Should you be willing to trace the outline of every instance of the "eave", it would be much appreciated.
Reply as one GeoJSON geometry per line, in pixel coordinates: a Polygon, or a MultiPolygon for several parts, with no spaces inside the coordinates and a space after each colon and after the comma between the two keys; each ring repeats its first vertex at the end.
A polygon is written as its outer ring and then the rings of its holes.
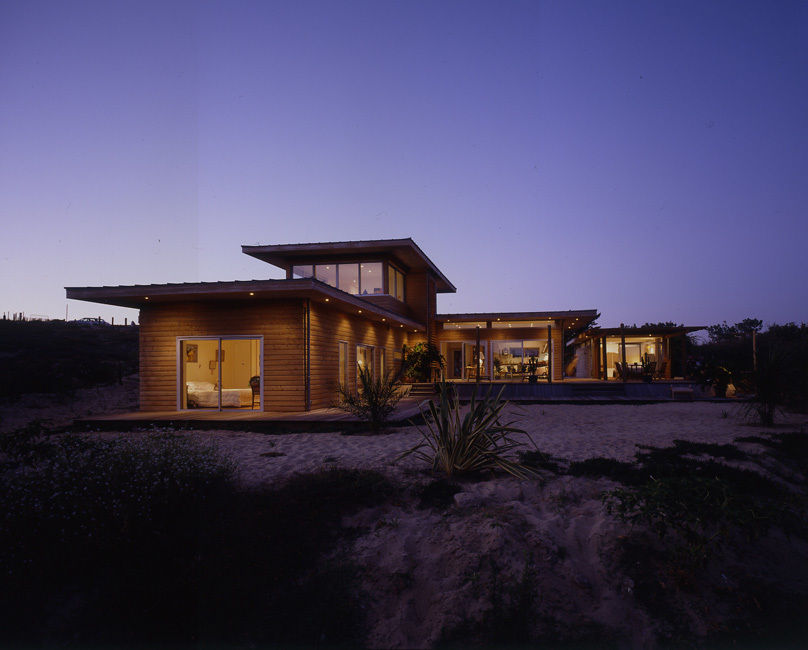
{"type": "Polygon", "coordinates": [[[161,303],[192,302],[251,301],[281,299],[308,299],[319,302],[337,310],[358,315],[370,320],[399,326],[412,331],[422,332],[426,329],[424,324],[402,316],[311,278],[287,280],[259,280],[116,286],[88,287],[66,287],[66,298],[138,309],[161,303]]]}
{"type": "Polygon", "coordinates": [[[645,326],[643,327],[637,327],[593,328],[582,333],[575,339],[574,343],[580,343],[584,341],[606,337],[611,337],[624,336],[628,337],[637,336],[646,337],[650,336],[657,337],[667,337],[678,336],[706,329],[706,326],[686,326],[664,327],[645,326]]]}
{"type": "Polygon", "coordinates": [[[541,311],[519,312],[489,312],[471,313],[437,314],[435,319],[440,322],[457,322],[510,320],[518,321],[537,320],[556,320],[573,321],[578,320],[583,326],[599,317],[597,310],[568,310],[566,311],[541,311]]]}
{"type": "Polygon", "coordinates": [[[390,239],[268,245],[243,245],[241,252],[288,271],[294,264],[308,264],[314,259],[328,260],[338,262],[342,259],[353,259],[357,256],[368,255],[390,256],[400,263],[407,270],[428,271],[435,277],[437,293],[455,293],[456,288],[410,237],[403,239],[390,239]]]}

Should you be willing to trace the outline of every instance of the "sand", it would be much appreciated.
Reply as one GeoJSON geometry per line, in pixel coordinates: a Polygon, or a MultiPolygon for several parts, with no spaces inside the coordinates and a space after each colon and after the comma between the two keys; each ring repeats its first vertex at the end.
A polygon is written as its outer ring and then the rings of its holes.
{"type": "MultiPolygon", "coordinates": [[[[632,460],[640,445],[669,446],[677,439],[704,442],[729,443],[739,436],[758,434],[768,429],[749,425],[743,418],[739,405],[703,402],[638,405],[510,405],[504,414],[527,432],[537,448],[556,457],[572,461],[601,456],[621,460],[632,460]]],[[[222,451],[235,459],[240,469],[240,480],[246,485],[274,484],[297,472],[311,472],[326,467],[378,469],[399,477],[424,465],[411,457],[395,463],[397,457],[422,439],[416,427],[405,427],[377,436],[343,435],[339,432],[327,433],[271,435],[256,433],[221,431],[208,431],[183,434],[202,440],[214,442],[222,451]],[[264,456],[268,453],[283,455],[264,456]]],[[[783,414],[775,431],[787,425],[798,429],[800,425],[808,426],[808,417],[783,414]]],[[[530,450],[533,446],[527,436],[518,436],[530,450]]]]}
{"type": "MultiPolygon", "coordinates": [[[[666,634],[634,598],[633,583],[619,566],[618,544],[630,529],[606,511],[600,496],[617,485],[609,481],[547,474],[539,480],[520,481],[506,476],[479,481],[463,481],[449,508],[419,508],[416,493],[436,476],[415,457],[395,460],[421,439],[417,427],[403,427],[375,436],[328,433],[271,435],[228,431],[180,432],[185,436],[213,445],[236,461],[240,482],[247,487],[278,485],[294,474],[332,467],[381,470],[402,488],[403,496],[348,517],[343,524],[359,532],[336,551],[358,565],[368,620],[367,646],[382,648],[427,648],[461,628],[484,622],[495,598],[510,599],[516,586],[528,576],[535,614],[531,624],[535,635],[569,640],[618,639],[621,647],[654,647],[666,634]]],[[[507,415],[517,419],[539,449],[567,462],[600,456],[630,461],[641,445],[667,446],[677,439],[728,444],[741,436],[799,429],[808,425],[805,415],[784,415],[775,430],[746,424],[736,404],[696,402],[643,405],[509,405],[507,415]]],[[[722,624],[717,614],[697,614],[694,607],[686,623],[696,636],[722,624]]],[[[104,433],[89,435],[110,436],[149,435],[145,432],[104,433]]],[[[522,436],[526,449],[533,448],[527,436],[522,436]]]]}

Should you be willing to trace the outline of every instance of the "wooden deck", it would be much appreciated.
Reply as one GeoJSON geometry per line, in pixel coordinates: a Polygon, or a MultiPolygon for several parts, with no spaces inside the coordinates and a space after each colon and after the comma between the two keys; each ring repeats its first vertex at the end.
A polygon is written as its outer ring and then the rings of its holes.
{"type": "MultiPolygon", "coordinates": [[[[153,426],[171,426],[175,428],[244,430],[273,433],[359,430],[367,428],[366,424],[350,414],[335,408],[325,408],[303,412],[287,413],[267,412],[245,409],[237,409],[221,411],[209,410],[157,411],[138,411],[111,415],[91,416],[75,420],[74,426],[103,430],[130,430],[153,426]]],[[[407,426],[412,422],[421,422],[420,399],[402,399],[390,421],[393,426],[407,426]]]]}

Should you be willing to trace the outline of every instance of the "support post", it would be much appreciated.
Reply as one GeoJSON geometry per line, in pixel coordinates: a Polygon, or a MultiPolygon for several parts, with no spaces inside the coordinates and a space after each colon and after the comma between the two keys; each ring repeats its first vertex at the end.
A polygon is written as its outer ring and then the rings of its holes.
{"type": "Polygon", "coordinates": [[[621,345],[621,349],[622,373],[623,382],[627,381],[626,353],[625,336],[625,330],[624,325],[625,324],[621,323],[620,327],[621,345]]]}
{"type": "Polygon", "coordinates": [[[686,379],[686,362],[687,358],[686,343],[686,334],[683,333],[681,340],[681,359],[682,377],[686,379]]]}
{"type": "Polygon", "coordinates": [[[305,323],[305,347],[304,356],[305,378],[305,387],[304,394],[306,412],[311,410],[311,386],[310,363],[310,299],[306,299],[305,304],[305,311],[304,315],[305,323]]]}
{"type": "Polygon", "coordinates": [[[600,338],[601,345],[600,349],[602,361],[602,366],[603,380],[608,381],[607,353],[607,338],[605,334],[600,338]]]}
{"type": "Polygon", "coordinates": [[[666,367],[665,376],[667,379],[671,379],[673,375],[672,372],[672,359],[671,340],[671,336],[665,336],[665,353],[666,367]]]}
{"type": "Polygon", "coordinates": [[[590,341],[590,356],[592,360],[592,366],[590,370],[590,378],[600,378],[600,370],[601,360],[599,340],[593,338],[590,341]]]}
{"type": "MultiPolygon", "coordinates": [[[[478,385],[480,380],[480,361],[481,357],[480,352],[480,329],[479,324],[476,328],[476,341],[474,357],[475,369],[476,374],[475,385],[478,385]]],[[[475,386],[475,394],[477,389],[475,386]]]]}
{"type": "Polygon", "coordinates": [[[547,325],[548,351],[548,384],[552,384],[553,368],[552,333],[552,325],[547,325]]]}

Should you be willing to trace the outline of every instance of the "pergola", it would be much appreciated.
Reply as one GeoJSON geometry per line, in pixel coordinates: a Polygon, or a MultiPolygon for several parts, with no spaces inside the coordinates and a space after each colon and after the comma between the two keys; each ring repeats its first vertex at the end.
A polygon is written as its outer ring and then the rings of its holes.
{"type": "MultiPolygon", "coordinates": [[[[616,328],[596,328],[582,332],[573,342],[577,346],[589,346],[592,362],[590,373],[592,379],[608,380],[607,343],[608,339],[619,340],[623,367],[626,365],[626,338],[636,338],[661,339],[663,347],[662,353],[665,366],[661,376],[668,379],[672,379],[672,363],[678,346],[682,367],[684,369],[686,360],[686,338],[689,333],[705,329],[705,326],[646,326],[640,327],[622,325],[616,328]]],[[[627,381],[627,376],[624,372],[621,380],[627,381]]]]}

